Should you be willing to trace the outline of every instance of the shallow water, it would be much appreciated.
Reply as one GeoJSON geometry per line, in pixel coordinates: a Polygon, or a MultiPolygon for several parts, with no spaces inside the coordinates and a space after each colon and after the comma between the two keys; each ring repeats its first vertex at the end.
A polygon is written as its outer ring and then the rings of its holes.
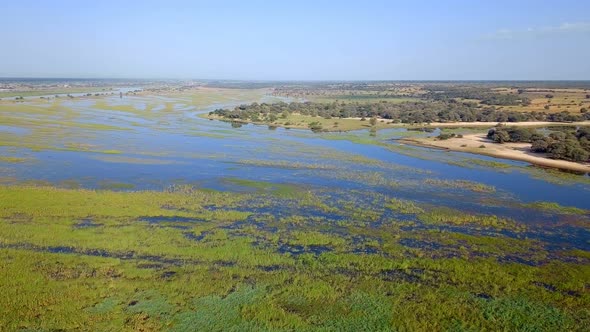
{"type": "MultiPolygon", "coordinates": [[[[56,144],[73,143],[92,146],[92,151],[117,150],[121,153],[49,150],[33,151],[26,148],[0,147],[2,155],[27,156],[32,160],[21,163],[0,162],[0,173],[17,181],[42,180],[55,184],[74,183],[82,187],[121,190],[161,190],[178,183],[192,184],[203,188],[236,191],[253,189],[225,180],[235,178],[274,183],[294,184],[318,192],[327,192],[333,201],[341,197],[361,203],[365,192],[415,201],[422,204],[451,207],[472,213],[486,213],[514,219],[527,224],[547,224],[556,217],[544,211],[524,210],[518,204],[540,201],[556,202],[561,205],[590,209],[590,185],[583,181],[570,181],[558,184],[529,172],[530,166],[523,162],[501,160],[488,157],[416,147],[401,146],[393,139],[407,134],[405,129],[392,129],[379,132],[376,144],[362,144],[342,138],[352,135],[364,139],[369,139],[367,130],[344,134],[330,133],[316,134],[306,130],[270,129],[266,126],[247,125],[233,129],[230,123],[209,120],[198,116],[217,108],[238,106],[243,101],[237,100],[210,103],[207,107],[196,108],[184,98],[160,97],[106,97],[107,108],[97,108],[95,103],[82,99],[68,100],[64,107],[77,111],[76,123],[117,126],[120,130],[92,130],[74,127],[64,128],[64,134],[56,144]],[[433,184],[430,179],[445,181],[466,180],[496,188],[492,193],[465,188],[433,184]],[[468,160],[494,161],[506,164],[505,169],[470,164],[468,160]],[[166,110],[163,103],[173,103],[173,109],[166,110]],[[148,104],[152,106],[151,111],[145,111],[148,104]]],[[[24,138],[37,128],[1,125],[0,130],[24,138]]],[[[577,229],[567,232],[577,239],[586,236],[588,232],[577,229]]],[[[580,248],[589,245],[578,240],[571,245],[580,248]]],[[[261,100],[271,101],[277,98],[265,96],[261,100]]],[[[550,242],[561,243],[555,235],[550,242]]]]}

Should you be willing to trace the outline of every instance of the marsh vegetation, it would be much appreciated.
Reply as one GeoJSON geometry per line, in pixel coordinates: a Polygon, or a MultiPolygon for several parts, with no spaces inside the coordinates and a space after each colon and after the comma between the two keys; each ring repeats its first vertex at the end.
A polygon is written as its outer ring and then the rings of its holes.
{"type": "MultiPolygon", "coordinates": [[[[587,331],[590,321],[588,316],[590,272],[588,177],[532,168],[525,163],[403,145],[392,139],[398,137],[435,137],[450,130],[406,130],[381,121],[371,110],[374,105],[405,114],[405,107],[428,104],[451,107],[454,89],[443,98],[422,86],[404,85],[393,91],[363,84],[313,89],[319,99],[353,95],[371,102],[298,104],[319,112],[317,117],[276,109],[274,122],[314,120],[315,126],[359,129],[346,133],[312,133],[306,121],[304,131],[207,120],[208,112],[255,104],[258,110],[289,106],[294,98],[309,98],[308,87],[225,86],[217,84],[209,86],[148,86],[134,94],[0,101],[0,294],[0,330],[178,331],[195,330],[318,331],[482,330],[587,331]],[[323,117],[331,111],[357,110],[365,121],[323,117]],[[391,99],[413,98],[394,103],[391,99]],[[376,97],[389,100],[375,103],[376,97]],[[380,130],[372,137],[370,129],[380,130]]],[[[523,103],[523,96],[498,100],[496,93],[481,95],[496,103],[523,103]]],[[[452,133],[468,135],[473,129],[453,129],[452,133]]]]}

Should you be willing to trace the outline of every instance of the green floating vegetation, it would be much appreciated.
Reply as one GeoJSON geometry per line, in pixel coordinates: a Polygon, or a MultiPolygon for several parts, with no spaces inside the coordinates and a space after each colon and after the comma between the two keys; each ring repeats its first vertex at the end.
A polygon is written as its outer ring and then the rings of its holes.
{"type": "Polygon", "coordinates": [[[145,165],[165,165],[176,164],[180,163],[179,161],[163,159],[149,158],[142,158],[119,156],[93,156],[92,159],[100,160],[100,161],[112,163],[138,164],[145,165]]]}
{"type": "Polygon", "coordinates": [[[393,180],[389,178],[382,172],[366,172],[344,171],[340,171],[323,174],[326,178],[327,177],[335,178],[349,181],[353,181],[365,184],[369,184],[373,186],[383,186],[393,188],[398,187],[400,183],[398,180],[393,180]]]}
{"type": "Polygon", "coordinates": [[[522,231],[526,230],[526,226],[509,219],[501,218],[497,216],[480,214],[474,215],[465,213],[461,211],[444,207],[438,207],[418,215],[419,220],[429,224],[442,225],[472,225],[480,227],[485,227],[497,229],[503,229],[517,231],[522,231]]]}
{"type": "Polygon", "coordinates": [[[119,154],[123,153],[119,150],[111,149],[101,150],[92,145],[79,143],[66,143],[64,147],[62,148],[55,148],[56,150],[71,151],[90,152],[108,154],[119,154]]]}
{"type": "Polygon", "coordinates": [[[481,305],[483,316],[488,319],[498,320],[500,322],[496,326],[497,330],[542,331],[555,331],[560,330],[567,326],[571,328],[576,324],[571,318],[561,312],[550,306],[534,304],[526,300],[526,298],[517,298],[513,299],[509,298],[492,301],[482,301],[481,305]]]}
{"type": "Polygon", "coordinates": [[[100,181],[98,185],[100,189],[107,190],[120,190],[131,189],[136,188],[134,184],[118,182],[106,181],[100,181]]]}
{"type": "Polygon", "coordinates": [[[562,185],[566,185],[579,184],[590,185],[590,177],[579,174],[558,170],[551,168],[544,168],[532,166],[530,167],[522,168],[523,172],[530,174],[531,177],[545,181],[555,184],[562,185]]]}
{"type": "Polygon", "coordinates": [[[442,187],[463,189],[472,191],[476,192],[489,193],[493,193],[496,191],[495,187],[472,181],[466,180],[449,180],[431,179],[427,179],[423,181],[427,184],[442,187]]]}
{"type": "Polygon", "coordinates": [[[268,167],[278,168],[293,169],[306,169],[329,170],[333,170],[338,168],[334,166],[326,164],[317,164],[287,161],[282,161],[260,160],[240,160],[236,162],[237,164],[253,166],[268,167]]]}
{"type": "Polygon", "coordinates": [[[523,207],[542,210],[555,213],[571,214],[584,215],[590,215],[590,211],[574,207],[563,206],[555,202],[544,202],[538,201],[540,202],[536,202],[525,204],[523,204],[523,207]]]}
{"type": "Polygon", "coordinates": [[[63,151],[86,152],[108,154],[121,154],[122,151],[114,149],[98,149],[93,145],[77,143],[66,143],[63,145],[58,145],[40,144],[36,141],[34,142],[15,140],[10,141],[0,140],[0,146],[5,146],[17,148],[22,148],[29,149],[36,152],[48,150],[57,151],[63,151]]]}
{"type": "Polygon", "coordinates": [[[301,187],[296,185],[290,184],[284,184],[261,181],[250,180],[246,179],[236,178],[224,178],[223,181],[235,185],[254,189],[260,192],[269,193],[277,196],[284,197],[296,197],[300,196],[305,195],[305,190],[301,187]]]}
{"type": "Polygon", "coordinates": [[[463,167],[471,167],[474,165],[498,169],[509,169],[515,167],[504,162],[493,161],[475,158],[466,158],[464,159],[447,161],[447,163],[463,167]]]}
{"type": "Polygon", "coordinates": [[[321,246],[342,246],[346,243],[346,239],[341,236],[333,235],[328,234],[315,231],[295,231],[290,233],[290,238],[289,243],[295,245],[301,245],[308,246],[312,245],[321,246]]]}
{"type": "MultiPolygon", "coordinates": [[[[191,305],[195,309],[179,314],[171,331],[187,331],[196,329],[206,331],[249,331],[260,330],[262,326],[253,319],[262,313],[257,310],[262,299],[266,292],[263,287],[259,287],[255,288],[246,286],[239,289],[223,298],[215,295],[195,299],[191,305]]],[[[266,308],[265,312],[272,311],[266,308]]]]}
{"type": "Polygon", "coordinates": [[[385,204],[385,207],[397,212],[405,214],[416,214],[423,213],[424,210],[411,201],[403,200],[394,198],[385,204]]]}
{"type": "Polygon", "coordinates": [[[289,185],[289,194],[276,194],[277,184],[231,178],[230,183],[256,189],[252,192],[224,192],[205,190],[181,184],[162,192],[65,189],[43,186],[0,186],[0,294],[0,330],[90,330],[155,331],[160,330],[299,331],[502,330],[585,331],[590,323],[586,290],[590,274],[587,251],[549,252],[543,241],[477,233],[477,227],[517,230],[519,226],[495,216],[466,214],[462,211],[421,206],[414,202],[371,193],[349,192],[334,202],[329,194],[289,185]],[[409,226],[411,222],[376,223],[387,209],[416,215],[425,223],[460,226],[475,231],[471,234],[409,226]]]}
{"type": "Polygon", "coordinates": [[[0,162],[11,163],[22,163],[31,161],[33,159],[28,158],[18,157],[4,156],[0,156],[0,162]]]}

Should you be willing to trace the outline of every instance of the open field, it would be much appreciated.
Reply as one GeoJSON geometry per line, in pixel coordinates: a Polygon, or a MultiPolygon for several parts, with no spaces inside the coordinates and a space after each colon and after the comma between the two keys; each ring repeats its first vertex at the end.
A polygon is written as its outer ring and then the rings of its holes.
{"type": "MultiPolygon", "coordinates": [[[[579,113],[582,108],[590,109],[590,98],[587,97],[590,95],[590,90],[586,89],[573,88],[569,89],[553,89],[531,88],[523,89],[522,95],[530,99],[531,101],[530,105],[524,106],[507,106],[504,108],[525,112],[551,112],[555,113],[560,112],[566,112],[579,113]]],[[[496,90],[501,93],[510,94],[518,94],[518,89],[510,89],[504,88],[496,90]]]]}

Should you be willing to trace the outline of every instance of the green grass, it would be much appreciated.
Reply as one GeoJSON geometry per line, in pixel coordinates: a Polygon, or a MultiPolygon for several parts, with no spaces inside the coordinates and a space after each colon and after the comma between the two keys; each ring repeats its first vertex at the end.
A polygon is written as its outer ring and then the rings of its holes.
{"type": "Polygon", "coordinates": [[[492,161],[474,158],[466,158],[463,159],[448,161],[449,164],[472,168],[473,165],[492,168],[497,169],[509,169],[515,167],[505,162],[492,161]]]}
{"type": "Polygon", "coordinates": [[[553,202],[532,202],[534,203],[524,204],[522,206],[533,209],[538,209],[550,212],[557,213],[571,214],[586,215],[590,214],[590,211],[574,207],[562,206],[557,203],[553,202]]]}
{"type": "MultiPolygon", "coordinates": [[[[371,190],[355,190],[235,178],[222,178],[219,182],[227,191],[208,190],[181,183],[166,191],[136,191],[134,184],[106,180],[98,183],[99,190],[79,189],[83,182],[65,180],[52,187],[48,181],[2,177],[0,191],[0,331],[29,330],[154,331],[158,330],[301,331],[400,331],[587,330],[590,325],[588,287],[590,280],[590,253],[568,237],[586,228],[586,211],[549,202],[526,204],[504,197],[491,186],[465,180],[422,180],[423,170],[293,141],[288,150],[272,143],[255,151],[286,156],[279,160],[238,159],[237,165],[291,169],[301,175],[321,173],[323,177],[372,186],[371,190]],[[438,199],[470,202],[490,206],[541,210],[556,226],[542,220],[525,226],[521,220],[508,219],[501,208],[495,215],[436,206],[438,199]],[[418,201],[394,198],[434,192],[418,201]],[[563,247],[545,241],[558,235],[563,241],[563,247]]],[[[133,151],[124,145],[102,146],[87,144],[88,140],[125,127],[83,123],[84,111],[57,100],[0,104],[0,119],[10,125],[31,130],[22,135],[0,134],[0,142],[13,155],[20,147],[41,150],[103,152],[90,157],[112,163],[162,164],[176,152],[133,151]],[[131,151],[146,158],[124,155],[122,151],[131,151]]],[[[188,128],[177,128],[171,119],[181,114],[174,104],[199,107],[217,102],[258,101],[267,90],[194,90],[168,93],[174,101],[156,102],[148,96],[137,96],[136,103],[147,102],[144,110],[129,98],[116,105],[96,97],[94,107],[108,108],[146,120],[161,131],[224,138],[231,133],[224,129],[211,133],[192,128],[193,121],[183,122],[188,128]]],[[[381,131],[373,138],[365,131],[358,133],[320,133],[319,137],[380,146],[412,155],[416,150],[387,143],[381,131]]],[[[201,155],[196,152],[181,155],[187,158],[219,158],[224,152],[201,155]]],[[[359,126],[360,119],[341,126],[359,126]]],[[[300,131],[302,138],[317,135],[300,131]]],[[[497,167],[482,161],[484,167],[497,167]]]]}
{"type": "Polygon", "coordinates": [[[524,231],[527,227],[512,220],[499,217],[494,215],[472,214],[465,213],[454,209],[443,207],[437,207],[419,215],[419,219],[427,224],[458,225],[471,225],[479,227],[487,227],[502,230],[524,231]]]}
{"type": "Polygon", "coordinates": [[[0,98],[4,98],[15,97],[19,96],[26,97],[43,96],[48,95],[53,97],[54,95],[59,94],[87,93],[109,93],[112,91],[106,91],[105,88],[85,87],[81,87],[79,88],[50,89],[27,90],[17,91],[0,91],[0,98]]]}
{"type": "Polygon", "coordinates": [[[283,184],[260,181],[251,180],[238,178],[225,178],[224,181],[234,185],[255,189],[256,191],[264,193],[269,193],[281,197],[298,197],[305,194],[304,189],[298,186],[290,184],[283,184]]]}
{"type": "Polygon", "coordinates": [[[425,211],[414,203],[415,202],[393,198],[385,205],[388,208],[394,211],[405,214],[416,214],[424,212],[425,211]]]}
{"type": "Polygon", "coordinates": [[[0,162],[11,163],[22,163],[27,162],[31,160],[30,158],[17,157],[5,156],[0,156],[0,162]]]}
{"type": "MultiPolygon", "coordinates": [[[[497,229],[518,229],[511,221],[491,216],[471,215],[457,210],[423,207],[411,201],[385,198],[386,206],[375,195],[369,204],[351,201],[332,202],[312,193],[292,195],[301,188],[256,181],[228,179],[233,185],[254,188],[254,192],[237,193],[200,190],[182,185],[172,192],[63,189],[40,186],[0,186],[0,293],[0,305],[4,310],[0,318],[0,330],[174,330],[298,331],[423,330],[585,330],[588,325],[586,286],[590,280],[590,267],[583,262],[562,262],[550,255],[542,242],[503,236],[468,235],[456,232],[418,229],[405,230],[395,221],[366,227],[386,209],[419,216],[425,222],[497,229]],[[255,213],[263,207],[278,207],[286,211],[293,207],[306,207],[302,211],[321,209],[342,215],[344,219],[336,223],[324,217],[292,214],[277,216],[255,213]],[[440,250],[400,245],[400,239],[439,243],[440,250]],[[537,265],[504,262],[505,255],[545,262],[537,265]],[[278,251],[281,244],[303,247],[304,252],[298,255],[278,251]],[[367,246],[378,250],[375,254],[354,253],[354,249],[367,246]],[[328,247],[329,251],[319,254],[308,251],[315,246],[328,247]],[[90,219],[93,226],[80,226],[83,219],[90,219]],[[156,222],[144,221],[146,217],[164,218],[156,222]],[[200,241],[187,237],[186,233],[201,237],[200,241]]],[[[579,251],[568,256],[587,257],[586,251],[579,251]]]]}
{"type": "Polygon", "coordinates": [[[294,161],[270,160],[249,160],[243,159],[236,162],[236,164],[251,166],[268,167],[274,168],[289,169],[303,169],[326,170],[334,170],[338,168],[332,165],[317,163],[306,163],[294,161]]]}
{"type": "MultiPolygon", "coordinates": [[[[261,121],[256,124],[274,125],[273,126],[290,128],[309,129],[311,124],[316,123],[321,127],[321,131],[334,132],[360,130],[364,129],[368,130],[372,127],[368,119],[364,120],[349,118],[332,118],[328,119],[318,116],[317,117],[293,113],[291,113],[285,118],[280,118],[273,122],[267,121],[261,121]]],[[[399,125],[390,124],[390,121],[382,120],[377,120],[376,129],[392,128],[399,125]]],[[[214,116],[209,116],[209,118],[216,119],[221,119],[214,116]]]]}
{"type": "Polygon", "coordinates": [[[430,179],[426,179],[424,182],[429,185],[445,188],[452,188],[463,189],[475,192],[486,193],[493,193],[496,191],[495,187],[472,181],[466,180],[450,180],[430,179]]]}
{"type": "MultiPolygon", "coordinates": [[[[134,164],[143,165],[164,165],[177,164],[181,162],[172,160],[149,158],[126,157],[124,156],[108,156],[99,155],[91,158],[105,162],[114,163],[134,164]]],[[[118,154],[121,152],[118,151],[110,154],[118,154]]]]}

